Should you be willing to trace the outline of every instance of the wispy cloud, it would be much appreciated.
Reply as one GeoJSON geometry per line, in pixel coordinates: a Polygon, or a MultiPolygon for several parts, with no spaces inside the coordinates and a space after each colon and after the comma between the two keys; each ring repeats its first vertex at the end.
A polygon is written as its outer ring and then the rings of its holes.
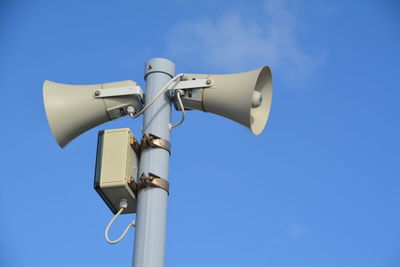
{"type": "Polygon", "coordinates": [[[287,224],[283,224],[282,226],[288,234],[291,239],[296,240],[297,240],[308,234],[308,232],[306,228],[303,224],[297,223],[285,223],[287,224]]]}
{"type": "Polygon", "coordinates": [[[282,223],[276,226],[272,240],[273,244],[278,247],[285,246],[288,244],[300,242],[309,235],[309,231],[308,229],[304,224],[296,222],[289,222],[285,223],[282,223]]]}
{"type": "Polygon", "coordinates": [[[179,24],[169,33],[168,46],[169,53],[178,58],[185,58],[189,61],[194,61],[215,71],[233,72],[248,69],[267,64],[273,67],[273,71],[279,71],[289,78],[305,78],[312,74],[322,60],[319,55],[311,54],[302,49],[298,37],[297,30],[298,18],[290,11],[286,2],[274,0],[265,3],[262,11],[257,11],[257,15],[242,15],[246,12],[231,11],[216,18],[207,18],[200,20],[186,21],[179,24]]]}

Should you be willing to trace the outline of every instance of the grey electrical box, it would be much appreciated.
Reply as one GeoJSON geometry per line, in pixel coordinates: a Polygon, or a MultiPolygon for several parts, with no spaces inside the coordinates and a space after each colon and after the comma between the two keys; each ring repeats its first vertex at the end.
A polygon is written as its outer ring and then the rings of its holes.
{"type": "Polygon", "coordinates": [[[120,200],[125,198],[128,202],[128,207],[122,213],[136,213],[136,197],[134,193],[134,187],[137,180],[138,172],[138,162],[139,158],[134,149],[134,144],[135,138],[129,128],[123,128],[121,129],[116,129],[100,131],[98,135],[97,155],[96,160],[94,187],[103,200],[114,214],[118,213],[120,200]]]}

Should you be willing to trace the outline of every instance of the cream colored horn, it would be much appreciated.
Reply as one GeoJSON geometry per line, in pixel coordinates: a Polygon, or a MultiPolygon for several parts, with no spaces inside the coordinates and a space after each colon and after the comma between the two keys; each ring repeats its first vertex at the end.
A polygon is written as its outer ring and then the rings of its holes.
{"type": "Polygon", "coordinates": [[[272,98],[272,75],[269,66],[267,66],[247,72],[220,75],[200,74],[186,74],[187,79],[210,79],[213,83],[212,87],[208,88],[190,89],[185,91],[182,101],[185,108],[196,109],[220,115],[237,122],[250,129],[254,135],[259,135],[264,129],[267,122],[270,110],[272,98]]]}
{"type": "Polygon", "coordinates": [[[126,115],[126,107],[133,106],[136,110],[140,109],[142,105],[137,97],[130,95],[102,98],[96,98],[94,93],[100,89],[115,88],[120,88],[136,86],[135,82],[128,80],[126,81],[89,85],[72,85],[57,83],[49,81],[45,81],[43,85],[43,97],[47,118],[54,136],[60,147],[64,147],[68,143],[76,137],[88,130],[98,125],[116,118],[126,115]]]}

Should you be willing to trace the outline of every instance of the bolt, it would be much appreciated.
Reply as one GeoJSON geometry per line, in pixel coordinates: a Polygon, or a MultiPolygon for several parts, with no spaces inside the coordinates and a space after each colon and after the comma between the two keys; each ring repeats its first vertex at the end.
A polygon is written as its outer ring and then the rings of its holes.
{"type": "Polygon", "coordinates": [[[210,85],[212,82],[209,78],[206,82],[207,85],[210,85]]]}
{"type": "Polygon", "coordinates": [[[100,95],[100,91],[98,90],[97,91],[96,90],[94,94],[96,95],[94,96],[99,96],[100,95]]]}

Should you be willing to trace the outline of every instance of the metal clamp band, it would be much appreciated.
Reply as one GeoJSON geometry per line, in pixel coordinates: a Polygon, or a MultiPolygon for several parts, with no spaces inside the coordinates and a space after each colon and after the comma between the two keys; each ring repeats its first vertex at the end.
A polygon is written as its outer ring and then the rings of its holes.
{"type": "Polygon", "coordinates": [[[155,135],[151,134],[144,134],[141,141],[140,147],[140,151],[142,151],[150,147],[155,148],[161,148],[167,150],[171,155],[170,146],[170,142],[155,135]]]}
{"type": "Polygon", "coordinates": [[[134,136],[131,136],[129,140],[129,142],[131,146],[137,155],[140,156],[140,144],[134,136]]]}
{"type": "Polygon", "coordinates": [[[136,191],[138,194],[139,190],[140,190],[148,186],[160,188],[164,190],[169,194],[169,182],[166,180],[154,174],[150,173],[149,173],[147,177],[144,173],[142,173],[139,183],[136,184],[136,191]]]}

